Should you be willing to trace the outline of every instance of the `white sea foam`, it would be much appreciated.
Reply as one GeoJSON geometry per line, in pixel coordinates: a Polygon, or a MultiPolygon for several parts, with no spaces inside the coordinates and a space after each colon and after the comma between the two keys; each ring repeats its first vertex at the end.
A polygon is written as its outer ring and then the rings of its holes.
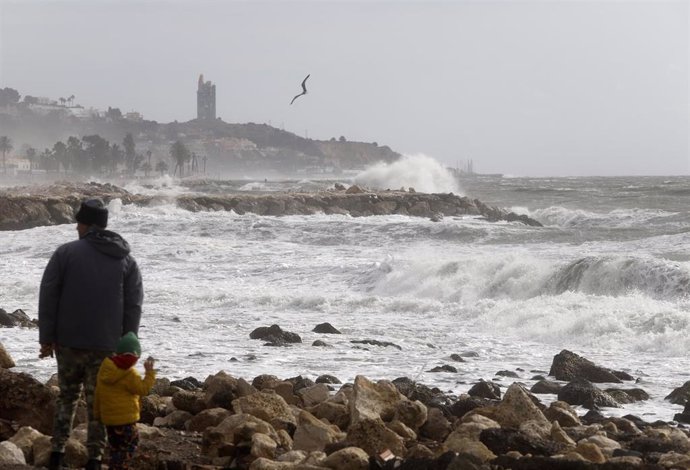
{"type": "Polygon", "coordinates": [[[398,189],[402,187],[407,188],[411,187],[420,192],[431,193],[451,193],[460,194],[461,190],[458,183],[450,172],[436,160],[426,155],[418,154],[416,155],[406,155],[394,162],[390,163],[380,162],[366,169],[357,175],[354,179],[355,183],[378,189],[398,189]]]}
{"type": "MultiPolygon", "coordinates": [[[[358,218],[327,215],[270,217],[219,211],[188,212],[168,202],[155,207],[138,207],[111,200],[109,227],[126,237],[142,270],[146,294],[141,334],[143,348],[160,359],[160,375],[173,379],[192,375],[200,379],[221,370],[249,379],[263,372],[284,377],[330,373],[346,381],[361,373],[375,379],[419,375],[418,381],[462,394],[479,378],[491,379],[498,369],[548,370],[554,355],[566,347],[600,364],[643,376],[642,386],[653,399],[606,413],[637,413],[648,419],[670,419],[677,410],[662,398],[690,378],[687,350],[690,346],[690,301],[685,297],[690,277],[689,261],[672,261],[665,254],[687,252],[690,233],[665,222],[678,216],[642,204],[632,209],[606,205],[599,211],[607,217],[627,211],[632,217],[650,215],[630,239],[605,223],[536,228],[515,224],[494,224],[478,218],[447,217],[437,223],[421,218],[389,216],[358,218]],[[303,342],[288,348],[268,348],[248,337],[254,328],[275,323],[300,335],[303,342]],[[427,373],[433,366],[447,363],[450,354],[470,350],[477,352],[456,375],[427,373]],[[349,341],[365,339],[387,340],[404,348],[357,347],[349,341]],[[312,327],[327,320],[344,334],[325,336],[311,332],[312,327]],[[319,338],[333,347],[316,350],[310,345],[319,338]]],[[[31,318],[36,316],[38,287],[45,264],[56,246],[76,238],[73,224],[0,233],[0,307],[9,310],[23,308],[31,318]]],[[[54,360],[37,361],[37,331],[26,329],[0,329],[0,340],[18,364],[17,369],[45,380],[56,370],[54,360]]],[[[525,200],[509,200],[526,210],[542,205],[541,193],[534,199],[524,190],[525,200]]],[[[588,198],[563,211],[595,213],[588,198]]],[[[520,372],[520,381],[529,383],[532,373],[520,372]]],[[[532,183],[514,179],[510,183],[529,187],[532,183]]]]}

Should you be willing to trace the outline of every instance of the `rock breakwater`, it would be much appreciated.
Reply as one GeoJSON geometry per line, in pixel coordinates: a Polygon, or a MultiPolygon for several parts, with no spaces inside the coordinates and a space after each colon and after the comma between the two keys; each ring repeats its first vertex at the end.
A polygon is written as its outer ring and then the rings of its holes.
{"type": "Polygon", "coordinates": [[[20,230],[41,226],[74,223],[74,214],[81,201],[86,198],[99,197],[107,203],[114,199],[120,199],[123,204],[135,204],[145,206],[169,202],[189,211],[233,211],[238,214],[251,213],[268,216],[324,214],[341,214],[356,217],[393,214],[427,218],[439,220],[447,216],[480,216],[490,221],[515,221],[532,226],[542,226],[537,220],[499,208],[489,206],[476,199],[449,194],[431,194],[403,191],[369,191],[354,186],[346,190],[340,190],[300,193],[287,192],[254,194],[244,192],[210,196],[194,194],[186,194],[170,197],[133,194],[119,187],[109,184],[92,183],[82,184],[61,183],[45,187],[31,187],[17,188],[0,191],[0,230],[20,230]]]}
{"type": "MultiPolygon", "coordinates": [[[[672,422],[649,423],[633,415],[606,417],[596,409],[580,415],[572,403],[560,399],[547,405],[517,381],[500,394],[489,398],[474,394],[448,395],[407,378],[373,381],[360,374],[352,383],[341,384],[334,376],[321,376],[314,381],[302,376],[285,379],[266,374],[255,377],[251,382],[221,371],[201,381],[191,377],[173,382],[159,377],[150,395],[142,397],[140,432],[141,444],[135,455],[135,468],[142,470],[172,469],[325,470],[410,469],[432,470],[583,469],[665,469],[690,467],[690,441],[688,430],[672,422]]],[[[50,433],[57,390],[54,379],[43,385],[26,374],[0,368],[0,437],[5,452],[0,454],[0,467],[18,469],[46,466],[50,448],[50,433]]],[[[70,468],[80,468],[86,463],[84,401],[80,402],[76,420],[77,428],[67,444],[66,459],[70,468]]],[[[563,350],[570,358],[585,359],[563,350]]]]}

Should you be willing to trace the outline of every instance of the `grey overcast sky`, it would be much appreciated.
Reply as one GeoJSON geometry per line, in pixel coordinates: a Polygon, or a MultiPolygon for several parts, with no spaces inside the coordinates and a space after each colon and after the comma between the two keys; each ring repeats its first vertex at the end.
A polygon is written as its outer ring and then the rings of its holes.
{"type": "Polygon", "coordinates": [[[55,98],[76,95],[76,103],[100,109],[114,106],[160,122],[186,121],[196,116],[196,84],[200,73],[217,85],[217,115],[227,122],[263,122],[316,140],[344,136],[349,140],[380,143],[406,154],[422,153],[451,166],[472,158],[476,171],[517,175],[642,175],[689,174],[689,2],[680,1],[377,1],[214,1],[88,0],[74,1],[0,0],[0,87],[15,87],[20,93],[55,98]],[[288,105],[307,73],[309,94],[288,105]]]}

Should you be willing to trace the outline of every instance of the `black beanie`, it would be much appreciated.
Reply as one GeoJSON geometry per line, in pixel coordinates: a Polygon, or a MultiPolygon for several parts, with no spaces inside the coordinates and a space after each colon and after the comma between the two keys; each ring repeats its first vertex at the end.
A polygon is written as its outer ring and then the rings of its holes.
{"type": "Polygon", "coordinates": [[[91,199],[81,203],[80,210],[76,213],[75,217],[77,221],[86,225],[95,225],[101,228],[106,228],[108,220],[108,210],[104,206],[103,202],[99,199],[91,199]]]}

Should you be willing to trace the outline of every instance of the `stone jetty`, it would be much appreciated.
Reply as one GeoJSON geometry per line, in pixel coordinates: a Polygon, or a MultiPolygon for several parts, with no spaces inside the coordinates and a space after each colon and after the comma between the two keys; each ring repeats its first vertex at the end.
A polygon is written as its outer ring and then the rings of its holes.
{"type": "Polygon", "coordinates": [[[478,200],[451,194],[435,194],[417,193],[412,190],[372,191],[356,186],[319,192],[285,192],[267,193],[237,192],[218,195],[183,194],[176,196],[156,196],[133,194],[114,184],[91,183],[60,183],[47,186],[35,186],[5,189],[0,192],[0,230],[20,230],[40,226],[74,223],[74,213],[83,199],[97,197],[107,202],[119,198],[123,204],[134,204],[144,206],[171,203],[190,211],[233,211],[238,214],[252,213],[265,216],[307,215],[314,214],[338,214],[356,217],[394,214],[427,218],[437,221],[444,217],[461,216],[479,216],[494,222],[499,221],[518,222],[535,227],[542,226],[539,222],[524,215],[519,215],[501,208],[489,206],[478,200]]]}

